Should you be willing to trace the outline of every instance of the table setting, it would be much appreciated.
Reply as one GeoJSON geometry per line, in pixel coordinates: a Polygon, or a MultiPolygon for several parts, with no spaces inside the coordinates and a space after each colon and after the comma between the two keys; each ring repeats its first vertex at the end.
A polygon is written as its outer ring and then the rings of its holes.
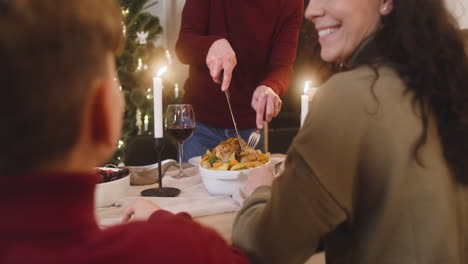
{"type": "Polygon", "coordinates": [[[119,184],[110,182],[98,184],[95,196],[99,198],[96,204],[96,215],[98,223],[103,227],[116,225],[122,222],[123,209],[139,197],[153,202],[160,207],[173,213],[188,212],[193,218],[239,211],[243,203],[243,197],[240,190],[251,170],[258,166],[269,166],[277,172],[284,159],[284,154],[271,155],[255,149],[260,137],[258,132],[253,132],[247,143],[240,138],[235,119],[231,106],[229,95],[226,90],[226,97],[237,136],[220,143],[217,147],[207,151],[203,156],[191,158],[188,164],[182,164],[183,150],[183,143],[192,135],[196,125],[193,107],[189,104],[169,104],[163,117],[161,90],[162,86],[161,76],[167,68],[161,68],[153,79],[154,121],[154,150],[157,155],[157,163],[138,167],[123,167],[129,171],[129,175],[119,180],[119,184]],[[164,130],[178,143],[178,163],[174,160],[161,160],[165,142],[163,141],[164,130]],[[110,195],[102,194],[107,191],[110,195]]]}
{"type": "MultiPolygon", "coordinates": [[[[176,165],[169,168],[162,178],[162,182],[165,187],[170,187],[180,189],[179,195],[175,197],[142,197],[141,192],[149,188],[156,187],[157,183],[146,185],[129,185],[127,195],[115,201],[111,206],[105,207],[96,207],[96,217],[101,227],[107,227],[121,223],[122,214],[124,208],[137,198],[141,198],[149,200],[155,203],[163,209],[174,213],[185,212],[189,213],[192,217],[198,217],[238,211],[242,207],[243,199],[238,189],[233,191],[232,195],[219,195],[211,194],[207,189],[199,173],[200,165],[197,161],[201,160],[201,157],[197,157],[190,160],[191,163],[184,164],[183,172],[188,176],[181,178],[175,178],[180,173],[179,169],[176,165]]],[[[284,163],[285,154],[272,154],[270,160],[270,167],[276,165],[277,173],[280,173],[284,163]]],[[[164,164],[170,164],[170,162],[164,162],[164,164]]],[[[176,163],[172,161],[172,166],[176,163]]]]}

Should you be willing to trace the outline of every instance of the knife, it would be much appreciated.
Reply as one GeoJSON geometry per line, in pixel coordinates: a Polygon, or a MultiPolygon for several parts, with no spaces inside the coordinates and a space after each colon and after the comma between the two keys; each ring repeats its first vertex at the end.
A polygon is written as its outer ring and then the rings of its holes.
{"type": "MultiPolygon", "coordinates": [[[[241,152],[243,151],[240,134],[239,134],[237,126],[235,119],[230,101],[230,99],[229,90],[226,90],[225,93],[229,108],[231,117],[234,125],[235,130],[238,140],[241,152]]],[[[222,70],[220,74],[220,78],[219,78],[222,84],[223,80],[224,70],[222,70]]]]}

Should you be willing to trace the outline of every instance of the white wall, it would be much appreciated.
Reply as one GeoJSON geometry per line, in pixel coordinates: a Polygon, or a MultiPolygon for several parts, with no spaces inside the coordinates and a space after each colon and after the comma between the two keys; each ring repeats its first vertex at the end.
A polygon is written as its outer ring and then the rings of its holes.
{"type": "Polygon", "coordinates": [[[170,51],[173,63],[168,71],[165,75],[165,77],[176,83],[178,83],[181,88],[188,75],[188,66],[182,64],[178,61],[174,50],[180,28],[181,13],[186,0],[158,0],[158,4],[150,7],[147,11],[159,17],[161,25],[163,28],[163,34],[157,41],[156,45],[161,45],[170,51]]]}

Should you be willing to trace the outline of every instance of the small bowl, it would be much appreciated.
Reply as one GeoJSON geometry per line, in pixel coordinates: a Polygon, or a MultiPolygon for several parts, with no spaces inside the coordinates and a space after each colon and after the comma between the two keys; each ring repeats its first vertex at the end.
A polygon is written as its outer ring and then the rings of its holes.
{"type": "MultiPolygon", "coordinates": [[[[247,179],[247,178],[250,173],[254,168],[247,169],[234,171],[221,171],[208,169],[204,168],[199,164],[199,172],[203,182],[209,193],[216,195],[232,195],[234,191],[241,187],[247,179]]],[[[269,165],[271,160],[261,166],[269,165]]]]}
{"type": "MultiPolygon", "coordinates": [[[[153,184],[157,182],[158,178],[158,163],[144,166],[126,166],[125,168],[129,169],[130,173],[130,183],[133,185],[144,185],[153,184]]],[[[164,175],[169,168],[178,163],[172,159],[168,159],[161,162],[162,175],[164,175]]]]}
{"type": "MultiPolygon", "coordinates": [[[[96,185],[95,194],[95,207],[107,207],[111,206],[118,200],[127,196],[128,195],[128,191],[130,184],[130,178],[128,175],[118,180],[98,184],[96,185]]],[[[120,169],[110,168],[104,168],[107,170],[117,171],[120,169]]]]}

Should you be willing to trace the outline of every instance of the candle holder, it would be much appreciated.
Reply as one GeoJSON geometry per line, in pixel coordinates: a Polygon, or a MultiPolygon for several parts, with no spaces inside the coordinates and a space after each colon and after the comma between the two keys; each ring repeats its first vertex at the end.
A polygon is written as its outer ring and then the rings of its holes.
{"type": "Polygon", "coordinates": [[[141,196],[152,197],[173,197],[177,196],[180,192],[180,189],[175,188],[171,187],[163,187],[162,182],[163,175],[162,173],[161,156],[164,146],[164,139],[162,138],[155,138],[155,149],[157,153],[158,165],[158,188],[152,188],[144,190],[141,192],[141,196]]]}

